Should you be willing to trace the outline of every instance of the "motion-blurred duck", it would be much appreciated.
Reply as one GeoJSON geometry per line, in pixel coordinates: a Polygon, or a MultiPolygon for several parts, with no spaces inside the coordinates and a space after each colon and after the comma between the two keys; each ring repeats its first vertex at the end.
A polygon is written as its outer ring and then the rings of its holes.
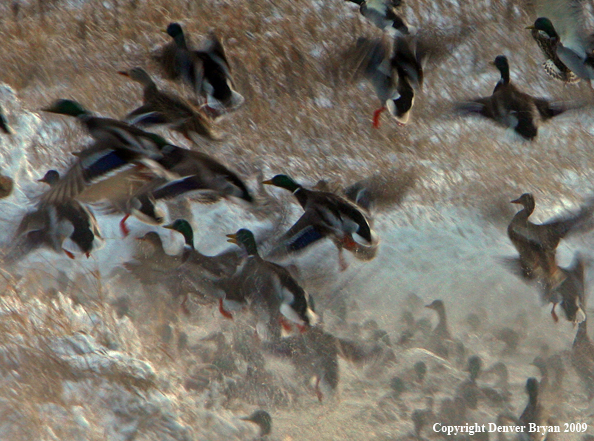
{"type": "Polygon", "coordinates": [[[219,284],[225,292],[225,298],[220,300],[220,311],[225,316],[231,318],[228,308],[237,305],[241,306],[248,304],[258,317],[258,328],[265,337],[280,338],[280,325],[290,330],[293,323],[303,330],[317,323],[318,318],[312,308],[312,302],[309,295],[297,282],[286,269],[279,265],[266,261],[260,257],[254,235],[250,230],[240,229],[234,234],[227,235],[228,241],[241,247],[247,254],[247,258],[238,271],[233,277],[219,284]]]}
{"type": "Polygon", "coordinates": [[[538,44],[546,59],[542,65],[545,72],[551,77],[565,83],[575,83],[580,81],[580,78],[573,73],[559,58],[557,54],[557,48],[560,43],[560,39],[551,22],[548,18],[540,17],[535,21],[534,25],[526,27],[531,30],[532,37],[538,44]]]}
{"type": "Polygon", "coordinates": [[[193,88],[196,93],[204,97],[206,101],[206,107],[217,115],[223,112],[227,112],[238,108],[244,101],[244,97],[235,91],[230,68],[222,43],[212,32],[203,50],[193,51],[189,49],[181,26],[177,23],[170,23],[166,31],[174,40],[176,50],[166,49],[174,55],[162,56],[158,59],[165,71],[169,73],[171,78],[181,78],[193,88]]]}
{"type": "Polygon", "coordinates": [[[328,395],[332,395],[337,389],[339,381],[339,369],[338,356],[353,363],[364,363],[376,358],[381,350],[377,345],[367,345],[361,342],[357,342],[346,339],[339,338],[325,331],[319,326],[313,326],[308,332],[295,334],[288,337],[264,343],[263,347],[266,352],[276,356],[288,358],[294,366],[297,372],[309,382],[313,378],[315,382],[314,389],[320,403],[328,395]]]}
{"type": "Polygon", "coordinates": [[[124,120],[130,124],[143,127],[164,124],[179,132],[192,142],[191,133],[195,133],[208,139],[215,140],[220,139],[220,135],[215,131],[211,125],[209,118],[199,111],[194,110],[191,105],[177,95],[160,91],[150,76],[144,69],[137,67],[127,71],[119,71],[118,73],[129,78],[143,86],[143,105],[127,115],[124,120]]]}
{"type": "Polygon", "coordinates": [[[458,109],[466,113],[479,115],[489,119],[504,127],[510,128],[526,140],[533,140],[537,135],[537,121],[550,119],[564,112],[568,108],[558,104],[552,104],[547,99],[535,98],[518,90],[510,81],[510,71],[507,57],[500,55],[495,58],[494,64],[501,73],[501,78],[498,82],[491,96],[487,97],[476,98],[469,102],[459,104],[458,109]]]}
{"type": "Polygon", "coordinates": [[[559,217],[542,224],[534,224],[528,220],[535,207],[534,197],[530,193],[526,193],[511,202],[522,205],[523,209],[516,214],[508,226],[508,235],[512,243],[518,251],[519,259],[508,259],[510,268],[526,280],[539,282],[542,286],[543,300],[553,303],[552,316],[557,321],[555,307],[560,297],[565,304],[564,309],[572,321],[577,320],[580,285],[583,292],[583,282],[580,284],[580,273],[583,281],[583,265],[580,259],[576,260],[570,268],[563,270],[556,265],[556,250],[561,239],[565,237],[570,233],[591,228],[591,220],[594,209],[594,205],[591,201],[584,205],[576,215],[559,217]],[[561,285],[569,276],[570,280],[562,287],[561,285]]]}
{"type": "Polygon", "coordinates": [[[271,179],[263,182],[264,184],[276,186],[291,191],[305,212],[297,222],[279,239],[280,244],[276,249],[285,252],[297,252],[326,237],[331,239],[339,250],[339,265],[342,270],[346,269],[347,265],[342,254],[343,248],[354,253],[355,257],[364,260],[369,260],[375,257],[379,243],[379,239],[377,235],[372,229],[366,216],[360,208],[343,198],[333,193],[306,189],[287,175],[276,175],[271,179]]]}
{"type": "Polygon", "coordinates": [[[408,24],[401,16],[396,13],[396,9],[402,4],[402,0],[345,0],[359,5],[361,14],[381,30],[386,29],[392,33],[398,33],[403,35],[414,34],[417,30],[408,24]]]}
{"type": "Polygon", "coordinates": [[[535,377],[527,378],[526,389],[529,400],[526,406],[518,420],[518,424],[524,426],[524,430],[521,436],[520,440],[540,441],[544,439],[547,433],[533,431],[530,433],[529,428],[530,424],[534,424],[537,426],[542,426],[544,421],[544,412],[539,400],[539,384],[535,377]]]}
{"type": "Polygon", "coordinates": [[[594,398],[594,344],[589,337],[587,329],[587,320],[583,320],[578,326],[578,329],[572,346],[571,355],[572,364],[578,375],[583,382],[588,401],[591,402],[594,398]]]}
{"type": "MultiPolygon", "coordinates": [[[[5,262],[13,263],[23,258],[30,252],[41,247],[50,248],[57,252],[63,251],[68,257],[74,259],[73,251],[84,253],[88,258],[92,251],[101,247],[103,242],[95,217],[90,210],[75,200],[70,200],[58,203],[40,202],[35,211],[25,215],[16,231],[14,244],[5,257],[5,262]]],[[[40,181],[54,187],[60,179],[59,172],[50,169],[40,181]]]]}

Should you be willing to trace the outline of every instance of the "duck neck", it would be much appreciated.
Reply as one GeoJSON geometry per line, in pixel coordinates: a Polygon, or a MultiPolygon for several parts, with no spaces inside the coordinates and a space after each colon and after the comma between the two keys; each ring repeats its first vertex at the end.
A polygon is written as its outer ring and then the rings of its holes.
{"type": "Polygon", "coordinates": [[[584,320],[578,325],[578,329],[573,343],[573,347],[579,346],[584,342],[588,341],[589,339],[587,332],[587,324],[586,320],[584,320]]]}
{"type": "Polygon", "coordinates": [[[255,256],[259,256],[259,255],[256,243],[252,241],[244,243],[244,248],[247,253],[249,257],[255,256]]]}
{"type": "Polygon", "coordinates": [[[307,201],[308,195],[306,189],[299,185],[294,191],[293,189],[293,193],[296,198],[301,206],[305,208],[305,205],[307,201]]]}
{"type": "Polygon", "coordinates": [[[174,36],[173,38],[175,43],[177,47],[181,49],[188,50],[187,44],[186,41],[185,36],[182,31],[174,36]]]}

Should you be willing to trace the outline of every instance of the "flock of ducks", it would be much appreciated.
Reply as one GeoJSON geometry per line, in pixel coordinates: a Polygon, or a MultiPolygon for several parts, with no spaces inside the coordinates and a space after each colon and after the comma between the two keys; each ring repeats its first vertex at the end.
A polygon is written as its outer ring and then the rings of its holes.
{"type": "MultiPolygon", "coordinates": [[[[139,67],[118,72],[143,87],[143,104],[120,120],[96,116],[74,100],[58,99],[42,111],[76,118],[94,142],[78,151],[70,167],[61,173],[51,169],[40,181],[50,188],[40,196],[34,211],[25,214],[16,231],[13,245],[3,254],[4,265],[13,266],[36,249],[47,248],[74,258],[79,254],[91,255],[104,242],[91,205],[107,213],[121,213],[121,235],[131,234],[126,222],[130,215],[149,225],[163,225],[166,217],[158,204],[163,201],[189,198],[210,204],[223,199],[236,201],[249,210],[258,202],[243,178],[214,157],[200,151],[178,147],[147,128],[165,125],[198,146],[201,139],[216,141],[222,139],[214,124],[218,118],[239,109],[245,100],[236,89],[222,42],[212,32],[201,50],[190,49],[181,26],[171,22],[165,32],[173,39],[154,56],[165,78],[186,85],[189,99],[159,89],[147,71],[139,67]]],[[[267,259],[259,254],[257,237],[245,227],[226,237],[239,248],[212,257],[201,254],[195,247],[192,225],[182,218],[163,226],[182,235],[186,245],[178,255],[167,255],[161,236],[155,230],[139,238],[135,259],[123,266],[148,288],[162,283],[176,296],[184,293],[183,308],[190,293],[214,300],[222,316],[231,320],[238,309],[250,308],[263,349],[272,354],[288,358],[303,375],[316,378],[314,390],[321,402],[324,388],[333,392],[338,384],[338,356],[356,362],[386,355],[385,335],[376,329],[376,345],[370,348],[323,331],[312,297],[303,287],[294,271],[269,260],[300,252],[327,238],[337,247],[339,270],[347,269],[344,249],[362,261],[375,258],[380,242],[372,221],[373,195],[365,185],[354,186],[343,194],[305,187],[287,175],[279,174],[262,183],[290,191],[304,211],[300,219],[277,240],[267,259]]],[[[589,400],[594,399],[594,345],[587,335],[584,280],[585,260],[578,254],[570,268],[558,267],[555,254],[560,241],[571,233],[587,231],[593,227],[594,201],[589,201],[578,213],[537,225],[528,220],[536,205],[532,194],[524,194],[511,202],[522,206],[509,224],[508,235],[519,256],[504,259],[504,264],[524,280],[537,286],[544,302],[553,303],[552,316],[557,321],[556,306],[560,305],[567,319],[578,326],[572,350],[572,362],[585,387],[589,400]]],[[[381,40],[361,39],[358,43],[358,72],[370,80],[383,106],[374,112],[373,125],[379,128],[380,114],[387,110],[400,125],[408,123],[416,91],[422,87],[425,61],[432,55],[414,29],[398,13],[401,0],[350,0],[360,5],[361,14],[386,33],[381,40]]],[[[594,57],[590,40],[577,25],[572,28],[568,22],[582,22],[576,8],[568,8],[568,16],[556,22],[557,15],[541,15],[554,0],[537,2],[538,18],[529,29],[545,55],[544,69],[551,77],[567,83],[594,79],[594,57]]],[[[463,112],[488,118],[529,140],[536,138],[538,121],[552,118],[570,108],[525,94],[511,83],[509,61],[503,55],[493,61],[501,75],[491,96],[474,99],[457,106],[463,112]]],[[[482,360],[475,356],[468,358],[469,379],[459,387],[458,397],[451,401],[453,415],[443,403],[443,417],[455,420],[461,416],[455,400],[462,399],[464,408],[476,408],[477,397],[508,403],[510,394],[503,387],[481,390],[477,386],[482,360]]],[[[438,314],[439,322],[427,347],[438,356],[465,362],[465,347],[454,340],[449,332],[443,300],[436,300],[427,306],[438,314]]],[[[534,377],[527,380],[528,405],[518,419],[508,414],[501,417],[519,424],[545,424],[539,401],[545,375],[540,384],[534,377]]],[[[432,405],[411,414],[417,439],[429,419],[432,405]]],[[[271,421],[267,412],[260,411],[247,419],[262,422],[263,435],[270,433],[271,421]]],[[[398,400],[405,386],[397,376],[391,382],[389,400],[398,400]]],[[[417,331],[414,318],[410,318],[410,333],[401,337],[399,344],[406,345],[417,331]]],[[[0,130],[9,135],[11,131],[6,117],[0,116],[0,130]]],[[[1,182],[5,198],[11,194],[11,180],[1,182]]],[[[414,365],[418,382],[428,367],[414,365]]],[[[546,370],[547,362],[538,360],[539,369],[546,370]]]]}

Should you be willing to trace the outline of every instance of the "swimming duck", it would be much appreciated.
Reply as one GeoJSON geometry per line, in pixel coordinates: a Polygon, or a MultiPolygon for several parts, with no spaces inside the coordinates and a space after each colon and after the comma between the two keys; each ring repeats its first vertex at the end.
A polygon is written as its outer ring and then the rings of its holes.
{"type": "Polygon", "coordinates": [[[315,325],[318,319],[312,308],[312,302],[309,295],[297,282],[284,267],[265,260],[260,257],[254,235],[250,230],[240,229],[234,234],[227,235],[228,241],[241,247],[247,254],[247,258],[235,275],[221,284],[225,292],[225,299],[220,301],[220,312],[227,317],[232,317],[227,308],[231,306],[248,304],[258,317],[258,325],[264,336],[276,338],[280,337],[280,331],[279,324],[288,330],[292,328],[293,323],[303,330],[315,325]]]}
{"type": "Polygon", "coordinates": [[[383,30],[387,28],[394,33],[398,33],[403,35],[414,34],[416,30],[405,21],[404,18],[396,13],[396,9],[402,4],[402,0],[347,0],[360,6],[360,13],[380,29],[383,30]]]}
{"type": "Polygon", "coordinates": [[[6,133],[6,134],[10,134],[12,133],[8,124],[8,122],[3,112],[1,106],[0,108],[0,129],[6,133]]]}
{"type": "Polygon", "coordinates": [[[361,38],[358,44],[363,55],[358,71],[359,75],[365,76],[371,83],[382,106],[373,113],[373,127],[379,128],[381,113],[386,110],[394,117],[398,125],[407,125],[415,97],[415,89],[421,89],[423,82],[423,70],[424,54],[417,50],[416,40],[412,40],[404,37],[389,38],[385,37],[381,39],[371,40],[361,38]]]}
{"type": "Polygon", "coordinates": [[[531,30],[531,34],[533,38],[538,44],[546,59],[542,65],[545,72],[550,76],[555,79],[565,83],[575,83],[580,81],[580,78],[573,73],[559,58],[557,54],[557,48],[560,43],[560,39],[550,20],[544,17],[539,17],[533,25],[526,28],[531,30]]]}
{"type": "Polygon", "coordinates": [[[594,344],[588,335],[587,326],[587,320],[583,320],[578,326],[578,329],[572,346],[571,355],[572,364],[578,375],[584,384],[585,389],[588,401],[591,402],[594,398],[594,344]]]}
{"type": "MultiPolygon", "coordinates": [[[[519,257],[516,261],[517,273],[527,280],[532,281],[537,281],[542,284],[543,301],[553,302],[552,316],[557,321],[555,306],[561,293],[568,298],[572,297],[571,292],[577,292],[572,287],[579,287],[579,269],[581,264],[579,260],[567,270],[560,269],[556,263],[556,250],[561,239],[573,231],[582,230],[589,227],[589,222],[592,217],[594,207],[590,201],[583,206],[578,214],[557,218],[542,224],[534,224],[528,220],[535,207],[535,199],[529,192],[510,202],[522,205],[523,209],[516,214],[508,226],[508,236],[518,251],[519,257]],[[559,292],[555,291],[567,277],[568,272],[577,275],[559,292]]],[[[565,304],[565,308],[571,308],[569,298],[565,304]]],[[[570,311],[570,316],[574,315],[570,311]]]]}
{"type": "MultiPolygon", "coordinates": [[[[88,258],[92,251],[101,247],[103,242],[96,220],[92,212],[76,200],[71,200],[57,203],[40,202],[35,211],[25,214],[15,234],[16,240],[14,245],[5,257],[6,262],[12,263],[23,258],[30,252],[38,248],[44,247],[52,249],[57,252],[63,251],[71,260],[75,257],[72,251],[84,253],[88,258]]],[[[40,181],[54,187],[60,179],[59,172],[50,169],[40,181]]]]}
{"type": "Polygon", "coordinates": [[[372,229],[366,216],[359,207],[345,199],[333,193],[306,189],[287,175],[276,175],[271,179],[263,182],[264,184],[276,186],[291,191],[305,212],[301,217],[280,239],[281,245],[276,249],[285,252],[296,252],[304,249],[318,240],[328,237],[332,240],[339,250],[339,262],[341,270],[346,269],[347,265],[342,254],[343,247],[352,252],[358,259],[369,260],[375,257],[379,243],[379,239],[377,235],[372,229]]]}
{"type": "Polygon", "coordinates": [[[164,124],[179,132],[192,142],[190,134],[195,133],[208,139],[219,140],[221,136],[212,128],[209,118],[200,111],[194,110],[191,105],[179,96],[159,90],[153,80],[144,69],[138,67],[125,71],[117,72],[143,85],[143,105],[127,115],[124,120],[130,124],[138,126],[150,126],[164,124]]]}
{"type": "Polygon", "coordinates": [[[189,49],[181,26],[177,23],[170,23],[166,32],[174,39],[175,51],[169,49],[158,59],[165,71],[169,73],[172,78],[181,78],[193,88],[196,93],[204,97],[206,101],[206,108],[218,115],[223,112],[234,110],[242,105],[244,101],[244,97],[234,90],[234,86],[231,74],[231,70],[222,44],[215,34],[211,32],[207,43],[202,50],[194,51],[189,49]]]}
{"type": "Polygon", "coordinates": [[[517,134],[527,140],[533,140],[537,135],[537,121],[550,119],[564,112],[567,108],[561,105],[551,103],[545,99],[533,97],[520,91],[511,83],[509,65],[507,57],[500,55],[495,58],[494,64],[502,75],[491,96],[478,98],[466,103],[459,104],[458,109],[466,113],[475,114],[489,119],[504,127],[512,128],[517,134]]]}

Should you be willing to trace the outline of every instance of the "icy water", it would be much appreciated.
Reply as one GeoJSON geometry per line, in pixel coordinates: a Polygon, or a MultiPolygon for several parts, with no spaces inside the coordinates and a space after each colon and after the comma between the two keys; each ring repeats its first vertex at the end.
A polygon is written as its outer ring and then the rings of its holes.
{"type": "MultiPolygon", "coordinates": [[[[0,172],[15,179],[13,195],[0,200],[0,246],[9,248],[19,222],[45,188],[37,182],[50,167],[64,171],[88,140],[75,121],[38,111],[56,98],[75,98],[102,116],[121,117],[140,104],[140,86],[119,77],[114,71],[141,64],[154,74],[160,87],[184,93],[184,89],[158,77],[148,54],[168,39],[161,32],[170,21],[179,20],[197,43],[213,27],[223,36],[238,90],[246,97],[245,105],[216,124],[225,137],[220,143],[200,141],[198,147],[239,172],[260,199],[260,210],[236,202],[163,204],[170,221],[182,215],[193,222],[195,247],[207,256],[234,249],[225,236],[241,228],[253,229],[265,254],[274,247],[274,239],[298,219],[302,212],[287,191],[261,188],[260,182],[282,171],[308,186],[326,178],[336,190],[375,173],[395,183],[404,172],[416,177],[401,202],[374,213],[374,228],[381,240],[376,258],[362,262],[346,252],[347,270],[340,272],[336,248],[326,239],[297,256],[279,260],[313,296],[322,324],[313,331],[291,336],[302,344],[291,359],[275,356],[270,343],[259,337],[250,311],[237,312],[233,321],[223,318],[213,297],[193,294],[184,313],[180,298],[159,285],[144,287],[124,267],[139,246],[137,239],[149,231],[158,231],[169,254],[179,254],[184,241],[180,234],[129,219],[130,236],[123,239],[117,215],[96,214],[106,244],[86,259],[38,249],[14,266],[0,266],[0,439],[81,440],[237,440],[258,439],[258,427],[242,418],[261,408],[272,416],[271,440],[317,440],[474,439],[434,432],[440,425],[513,425],[528,403],[525,382],[531,376],[540,381],[545,424],[560,427],[561,433],[549,434],[548,440],[581,440],[594,433],[593,407],[569,357],[577,329],[559,311],[560,321],[555,323],[535,288],[524,284],[500,264],[501,258],[516,255],[505,231],[517,208],[508,202],[529,191],[536,195],[535,223],[578,208],[592,193],[594,111],[590,103],[542,125],[535,141],[527,142],[486,121],[453,115],[452,102],[491,94],[499,74],[489,63],[500,53],[510,58],[512,82],[528,93],[558,100],[590,99],[593,91],[585,84],[564,86],[551,81],[539,67],[543,57],[525,27],[535,20],[520,2],[461,4],[454,2],[407,2],[403,13],[415,27],[445,31],[472,24],[472,32],[436,63],[428,63],[424,85],[406,127],[399,127],[384,112],[380,129],[371,128],[371,115],[379,105],[370,85],[351,81],[351,63],[344,57],[359,35],[380,36],[353,6],[341,2],[181,2],[53,2],[46,9],[20,1],[20,10],[1,4],[0,32],[6,36],[6,51],[0,57],[0,103],[15,134],[0,133],[0,172]],[[481,391],[476,407],[461,403],[468,378],[467,358],[479,355],[483,369],[476,382],[481,391]],[[443,299],[452,338],[446,358],[440,338],[434,336],[438,315],[424,306],[443,299]],[[338,385],[335,391],[325,382],[323,365],[338,351],[338,385]],[[358,358],[341,343],[320,344],[321,331],[352,342],[359,350],[358,358]],[[508,373],[507,385],[490,369],[502,361],[508,373]],[[551,361],[546,377],[532,362],[538,356],[551,361]],[[564,432],[566,423],[587,423],[587,432],[576,431],[564,432]],[[418,435],[413,423],[426,418],[418,435]]],[[[594,237],[590,231],[561,242],[557,263],[567,267],[578,251],[591,260],[594,237]]],[[[197,148],[175,133],[159,130],[176,144],[197,148]]],[[[513,434],[488,433],[488,439],[517,439],[513,434]]],[[[593,271],[586,265],[586,298],[593,271]]]]}

